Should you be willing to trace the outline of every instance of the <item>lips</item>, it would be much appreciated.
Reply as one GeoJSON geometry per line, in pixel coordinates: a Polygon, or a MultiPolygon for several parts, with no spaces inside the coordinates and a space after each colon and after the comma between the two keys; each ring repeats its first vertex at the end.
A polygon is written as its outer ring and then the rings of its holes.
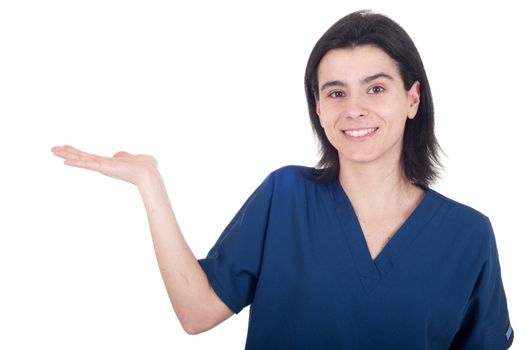
{"type": "Polygon", "coordinates": [[[363,137],[370,134],[379,128],[365,128],[363,129],[343,130],[344,133],[352,137],[363,137]]]}
{"type": "Polygon", "coordinates": [[[373,133],[380,128],[377,127],[373,127],[369,128],[353,129],[343,130],[343,134],[344,133],[349,136],[355,138],[360,138],[364,137],[373,133]]]}

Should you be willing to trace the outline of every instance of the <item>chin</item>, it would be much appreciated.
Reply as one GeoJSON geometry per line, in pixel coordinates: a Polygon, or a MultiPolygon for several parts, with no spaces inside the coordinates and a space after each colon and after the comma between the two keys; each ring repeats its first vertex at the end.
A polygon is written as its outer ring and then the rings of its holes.
{"type": "Polygon", "coordinates": [[[351,155],[353,156],[348,156],[340,157],[340,161],[342,164],[342,161],[349,163],[361,163],[365,164],[366,163],[370,163],[376,160],[378,158],[373,155],[351,155]]]}

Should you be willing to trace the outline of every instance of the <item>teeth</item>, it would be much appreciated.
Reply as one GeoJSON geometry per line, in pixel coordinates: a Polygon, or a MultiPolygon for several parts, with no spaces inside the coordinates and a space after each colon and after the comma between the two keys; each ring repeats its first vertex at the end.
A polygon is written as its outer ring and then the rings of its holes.
{"type": "Polygon", "coordinates": [[[361,137],[370,133],[376,130],[376,128],[370,128],[368,129],[355,130],[351,131],[352,130],[345,131],[346,134],[353,137],[361,137]]]}

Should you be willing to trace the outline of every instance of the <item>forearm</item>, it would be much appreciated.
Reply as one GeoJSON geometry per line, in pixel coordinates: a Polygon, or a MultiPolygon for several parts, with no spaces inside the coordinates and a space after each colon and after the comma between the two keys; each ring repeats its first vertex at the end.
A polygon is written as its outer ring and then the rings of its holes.
{"type": "Polygon", "coordinates": [[[175,313],[184,328],[193,328],[195,323],[203,316],[204,306],[210,295],[210,287],[207,277],[184,238],[175,216],[161,175],[156,171],[152,171],[146,176],[138,187],[146,209],[155,252],[161,274],[175,313]]]}

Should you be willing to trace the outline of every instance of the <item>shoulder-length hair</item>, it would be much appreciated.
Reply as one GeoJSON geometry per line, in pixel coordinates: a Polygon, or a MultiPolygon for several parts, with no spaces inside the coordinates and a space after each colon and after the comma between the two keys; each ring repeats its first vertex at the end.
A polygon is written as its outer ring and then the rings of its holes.
{"type": "Polygon", "coordinates": [[[321,156],[313,176],[314,180],[323,182],[337,179],[340,170],[338,152],[329,141],[321,125],[316,110],[316,102],[319,98],[319,85],[317,73],[319,64],[325,54],[332,49],[343,48],[352,48],[362,45],[372,45],[385,51],[391,58],[395,60],[405,88],[408,91],[416,80],[420,82],[420,100],[416,117],[406,121],[403,138],[403,146],[401,158],[404,174],[409,181],[417,185],[427,187],[440,177],[439,172],[443,167],[439,159],[438,152],[441,149],[436,139],[434,131],[434,113],[432,96],[425,70],[417,49],[412,40],[403,28],[386,16],[367,10],[361,10],[350,14],[342,18],[327,30],[314,46],[308,61],[305,73],[305,90],[312,127],[319,143],[319,152],[321,156]]]}

